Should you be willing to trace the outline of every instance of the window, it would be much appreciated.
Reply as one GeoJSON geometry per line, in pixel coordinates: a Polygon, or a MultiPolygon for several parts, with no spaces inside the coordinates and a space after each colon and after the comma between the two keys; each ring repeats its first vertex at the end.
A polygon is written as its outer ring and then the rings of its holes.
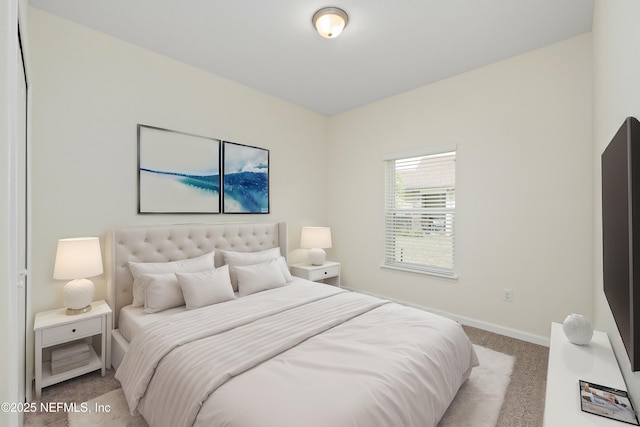
{"type": "Polygon", "coordinates": [[[394,268],[449,277],[456,277],[454,268],[455,218],[455,148],[428,154],[397,155],[386,159],[385,212],[385,252],[384,267],[394,268]]]}

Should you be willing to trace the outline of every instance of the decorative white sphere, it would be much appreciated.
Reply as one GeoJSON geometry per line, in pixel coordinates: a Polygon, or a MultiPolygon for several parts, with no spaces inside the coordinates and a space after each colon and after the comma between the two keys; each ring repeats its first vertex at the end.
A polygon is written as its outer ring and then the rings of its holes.
{"type": "Polygon", "coordinates": [[[579,345],[585,345],[589,343],[593,335],[593,328],[590,322],[581,314],[571,313],[565,319],[563,323],[563,330],[566,336],[571,343],[579,345]]]}

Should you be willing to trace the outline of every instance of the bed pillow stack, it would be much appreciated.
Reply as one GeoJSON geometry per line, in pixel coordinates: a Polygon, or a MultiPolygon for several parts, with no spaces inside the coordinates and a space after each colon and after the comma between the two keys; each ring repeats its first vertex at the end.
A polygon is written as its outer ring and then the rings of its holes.
{"type": "Polygon", "coordinates": [[[133,278],[133,307],[145,306],[146,295],[148,283],[150,278],[144,276],[152,275],[171,274],[178,272],[195,272],[208,270],[214,268],[214,251],[197,257],[183,260],[168,262],[160,262],[148,263],[134,262],[130,261],[129,265],[133,278]]]}
{"type": "Polygon", "coordinates": [[[284,286],[293,279],[288,269],[285,259],[281,256],[279,247],[257,252],[237,252],[221,250],[225,264],[229,266],[231,282],[240,297],[266,290],[279,287],[284,286]]]}
{"type": "Polygon", "coordinates": [[[224,271],[214,274],[216,270],[214,266],[214,251],[194,258],[171,262],[146,263],[128,262],[134,279],[133,286],[133,307],[144,306],[146,313],[153,313],[187,304],[187,308],[195,308],[206,305],[198,300],[202,298],[208,301],[222,302],[235,297],[228,279],[228,272],[224,271]],[[177,274],[187,274],[211,271],[213,282],[198,281],[197,277],[184,277],[185,287],[189,288],[186,296],[182,287],[177,274]],[[197,284],[202,288],[199,292],[194,289],[197,284]],[[224,291],[224,286],[228,286],[228,292],[224,291]],[[215,293],[215,297],[210,295],[211,292],[215,293]]]}
{"type": "Polygon", "coordinates": [[[214,251],[198,257],[178,261],[153,263],[129,262],[129,266],[133,276],[133,307],[144,307],[145,313],[153,313],[184,305],[190,310],[230,300],[235,298],[234,291],[243,296],[262,291],[283,286],[293,280],[285,260],[281,255],[279,247],[263,251],[257,252],[238,252],[221,250],[225,264],[217,269],[214,265],[214,251]]]}

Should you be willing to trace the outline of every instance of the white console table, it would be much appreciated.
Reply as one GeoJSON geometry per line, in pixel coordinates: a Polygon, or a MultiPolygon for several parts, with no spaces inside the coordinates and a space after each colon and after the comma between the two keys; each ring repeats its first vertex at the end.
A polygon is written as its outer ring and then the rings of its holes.
{"type": "Polygon", "coordinates": [[[606,332],[594,331],[593,338],[589,344],[582,346],[570,343],[564,334],[561,323],[552,323],[545,402],[544,427],[585,426],[601,426],[622,427],[627,424],[581,411],[579,388],[579,380],[623,390],[627,389],[609,340],[606,332]]]}

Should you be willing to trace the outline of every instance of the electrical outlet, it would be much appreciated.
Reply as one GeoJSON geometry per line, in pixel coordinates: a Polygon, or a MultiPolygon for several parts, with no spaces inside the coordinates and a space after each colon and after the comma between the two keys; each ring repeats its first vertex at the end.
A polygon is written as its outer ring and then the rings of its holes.
{"type": "Polygon", "coordinates": [[[503,288],[503,300],[507,302],[512,302],[513,300],[513,292],[511,288],[503,288]]]}

